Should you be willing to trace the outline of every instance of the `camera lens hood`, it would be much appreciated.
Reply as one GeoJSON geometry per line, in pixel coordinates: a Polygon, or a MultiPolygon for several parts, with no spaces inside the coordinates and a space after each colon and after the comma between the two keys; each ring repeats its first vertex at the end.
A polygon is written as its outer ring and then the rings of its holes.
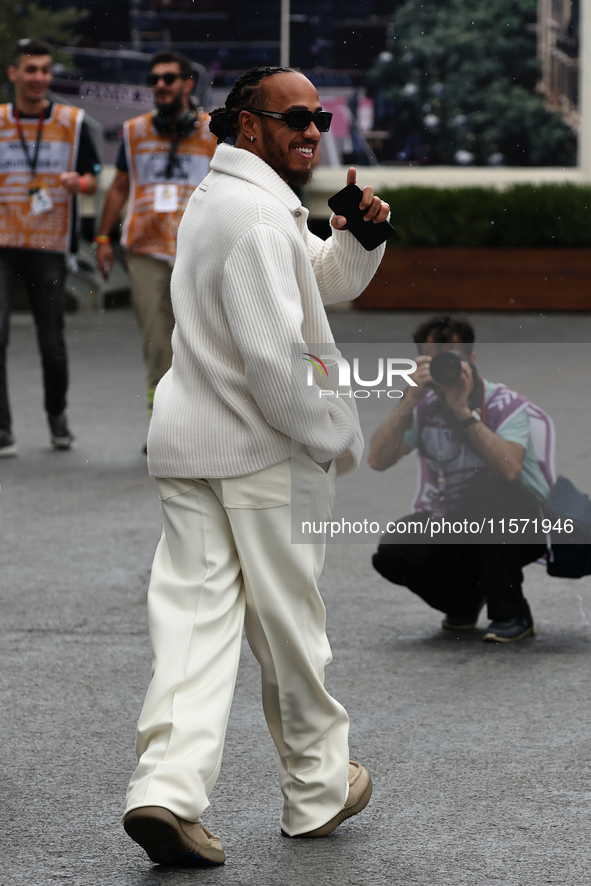
{"type": "Polygon", "coordinates": [[[461,375],[461,365],[465,357],[456,350],[441,351],[433,357],[429,367],[432,378],[438,383],[444,385],[451,385],[456,384],[461,375]]]}

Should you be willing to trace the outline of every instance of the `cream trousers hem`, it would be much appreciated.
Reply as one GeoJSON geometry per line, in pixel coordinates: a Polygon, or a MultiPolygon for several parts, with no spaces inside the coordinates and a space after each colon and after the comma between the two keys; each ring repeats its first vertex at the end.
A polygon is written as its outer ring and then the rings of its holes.
{"type": "Polygon", "coordinates": [[[278,753],[279,778],[283,797],[282,828],[291,836],[319,827],[341,810],[348,793],[348,718],[345,709],[324,689],[324,669],[332,657],[325,629],[325,608],[316,584],[324,562],[325,544],[291,544],[291,493],[306,502],[313,520],[330,520],[336,473],[334,462],[327,474],[302,451],[294,457],[255,474],[226,480],[158,480],[164,520],[164,531],[155,556],[148,596],[149,621],[154,660],[153,674],[138,725],[137,750],[139,761],[128,790],[126,811],[144,805],[162,805],[186,820],[197,821],[209,804],[208,798],[219,775],[224,741],[239,660],[243,628],[261,668],[264,714],[278,753]]]}

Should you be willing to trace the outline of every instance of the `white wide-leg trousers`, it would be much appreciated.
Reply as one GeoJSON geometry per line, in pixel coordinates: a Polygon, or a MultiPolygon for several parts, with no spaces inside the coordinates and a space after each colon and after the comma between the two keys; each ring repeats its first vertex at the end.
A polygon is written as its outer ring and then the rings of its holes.
{"type": "Polygon", "coordinates": [[[128,789],[126,811],[143,806],[162,805],[183,819],[197,821],[209,804],[208,799],[218,777],[245,624],[249,644],[261,667],[263,707],[268,727],[277,749],[280,781],[284,799],[281,827],[290,835],[307,832],[325,823],[343,807],[348,793],[348,715],[324,688],[324,669],[332,656],[325,630],[325,608],[316,584],[324,562],[325,544],[291,544],[291,500],[295,495],[308,520],[330,520],[335,488],[335,465],[327,473],[302,451],[292,458],[252,475],[224,480],[158,480],[165,528],[155,555],[148,597],[149,621],[154,660],[153,674],[138,725],[137,748],[139,762],[128,789]]]}

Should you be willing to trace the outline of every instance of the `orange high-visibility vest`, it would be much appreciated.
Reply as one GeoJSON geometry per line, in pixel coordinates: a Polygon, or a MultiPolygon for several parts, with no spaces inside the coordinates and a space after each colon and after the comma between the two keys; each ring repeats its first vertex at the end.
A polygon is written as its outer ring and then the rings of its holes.
{"type": "Polygon", "coordinates": [[[214,153],[217,141],[209,129],[209,115],[201,113],[196,131],[180,140],[171,176],[168,180],[165,175],[171,144],[171,136],[157,133],[152,123],[153,111],[124,123],[124,136],[130,179],[130,192],[127,212],[123,228],[122,243],[130,251],[163,259],[173,259],[176,254],[176,237],[181,218],[190,196],[208,172],[210,160],[214,153]],[[176,211],[155,212],[155,187],[168,182],[177,186],[178,202],[176,211]]]}
{"type": "MultiPolygon", "coordinates": [[[[0,247],[22,248],[64,253],[69,250],[72,219],[72,195],[60,185],[60,174],[75,169],[81,128],[84,112],[78,108],[54,103],[49,117],[44,122],[35,177],[43,180],[49,192],[53,205],[51,211],[35,216],[31,211],[28,189],[33,177],[17,130],[12,104],[0,105],[0,247]]],[[[29,150],[29,157],[33,156],[37,136],[38,118],[21,118],[22,131],[29,150]]]]}

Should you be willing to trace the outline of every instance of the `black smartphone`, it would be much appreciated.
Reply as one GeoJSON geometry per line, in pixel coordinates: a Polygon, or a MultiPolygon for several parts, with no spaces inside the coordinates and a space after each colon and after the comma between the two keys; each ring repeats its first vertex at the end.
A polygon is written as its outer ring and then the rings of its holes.
{"type": "Polygon", "coordinates": [[[395,234],[395,230],[388,221],[378,223],[368,222],[363,219],[368,209],[359,209],[363,194],[362,190],[355,184],[350,184],[329,199],[327,204],[336,215],[344,216],[347,220],[347,225],[345,229],[350,231],[366,250],[371,251],[395,234]]]}

